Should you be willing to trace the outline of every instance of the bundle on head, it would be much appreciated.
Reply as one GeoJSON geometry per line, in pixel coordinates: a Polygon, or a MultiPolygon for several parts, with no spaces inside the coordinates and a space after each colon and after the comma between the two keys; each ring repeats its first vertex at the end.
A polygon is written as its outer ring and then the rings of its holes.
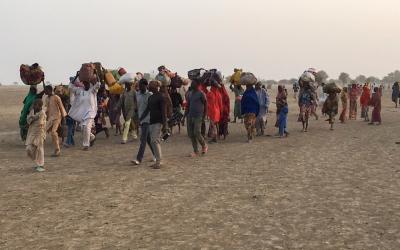
{"type": "Polygon", "coordinates": [[[45,77],[44,73],[40,66],[36,63],[30,66],[25,64],[22,64],[20,67],[20,76],[23,83],[27,85],[36,85],[44,81],[45,77]]]}
{"type": "Polygon", "coordinates": [[[240,79],[240,83],[243,85],[254,85],[256,84],[258,80],[257,79],[254,75],[254,74],[249,72],[245,72],[241,74],[240,79]]]}
{"type": "Polygon", "coordinates": [[[220,84],[222,84],[222,76],[221,72],[216,69],[210,69],[205,72],[202,77],[202,83],[203,83],[207,86],[216,86],[220,84]]]}
{"type": "Polygon", "coordinates": [[[323,88],[323,92],[329,94],[339,93],[341,92],[341,88],[340,87],[336,85],[337,84],[333,82],[331,83],[325,84],[323,88]]]}
{"type": "Polygon", "coordinates": [[[79,72],[79,80],[82,82],[96,83],[97,79],[97,77],[95,73],[96,69],[95,65],[92,63],[83,63],[79,72]]]}
{"type": "Polygon", "coordinates": [[[236,85],[240,85],[240,78],[242,73],[243,73],[242,69],[239,69],[235,68],[234,71],[234,73],[230,78],[229,82],[232,84],[236,85]]]}

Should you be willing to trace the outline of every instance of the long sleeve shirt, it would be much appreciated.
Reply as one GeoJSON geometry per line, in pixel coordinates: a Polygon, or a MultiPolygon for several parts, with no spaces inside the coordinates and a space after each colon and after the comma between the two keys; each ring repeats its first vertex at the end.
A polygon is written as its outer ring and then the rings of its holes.
{"type": "Polygon", "coordinates": [[[69,116],[73,119],[79,122],[89,119],[95,119],[97,112],[97,93],[101,83],[97,83],[89,88],[87,91],[80,87],[77,87],[71,84],[69,87],[71,92],[74,94],[75,98],[73,103],[71,103],[71,108],[69,112],[69,116]]]}
{"type": "Polygon", "coordinates": [[[64,118],[67,114],[65,110],[64,106],[60,97],[56,95],[51,95],[53,96],[48,96],[46,97],[44,102],[46,107],[47,112],[46,110],[47,120],[50,121],[51,121],[64,118]]]}

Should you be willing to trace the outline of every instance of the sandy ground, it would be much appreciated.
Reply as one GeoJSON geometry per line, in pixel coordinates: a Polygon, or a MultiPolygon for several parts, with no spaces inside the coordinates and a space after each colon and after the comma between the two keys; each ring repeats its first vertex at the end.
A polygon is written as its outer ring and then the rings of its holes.
{"type": "MultiPolygon", "coordinates": [[[[192,159],[185,157],[192,151],[185,129],[162,146],[166,165],[160,170],[151,170],[149,162],[139,167],[131,166],[130,161],[137,152],[137,142],[120,146],[118,137],[107,139],[101,134],[95,146],[90,152],[82,152],[79,147],[63,150],[61,159],[51,159],[51,141],[46,141],[46,173],[33,173],[33,164],[26,156],[17,131],[19,111],[27,88],[0,87],[0,249],[400,249],[400,168],[398,162],[399,146],[393,142],[399,139],[399,110],[394,109],[387,92],[383,108],[383,126],[369,126],[361,121],[351,121],[344,125],[338,124],[335,131],[329,131],[327,122],[311,120],[309,133],[300,133],[301,124],[295,122],[297,110],[295,101],[291,99],[289,123],[290,137],[284,140],[270,137],[257,138],[253,144],[247,144],[243,124],[230,124],[230,135],[226,141],[210,146],[210,153],[203,158],[192,159]]],[[[268,134],[275,134],[276,130],[271,125],[275,122],[274,114],[269,114],[268,134]]]]}

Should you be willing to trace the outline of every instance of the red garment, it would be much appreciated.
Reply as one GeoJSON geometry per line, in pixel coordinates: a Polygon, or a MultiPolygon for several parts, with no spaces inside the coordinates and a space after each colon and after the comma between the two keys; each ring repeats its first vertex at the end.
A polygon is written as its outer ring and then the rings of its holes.
{"type": "Polygon", "coordinates": [[[221,118],[222,104],[222,97],[217,87],[212,86],[209,92],[206,94],[208,107],[208,116],[210,120],[216,123],[220,122],[221,118]]]}
{"type": "Polygon", "coordinates": [[[366,86],[364,86],[363,89],[362,94],[360,100],[360,102],[361,106],[365,107],[369,105],[371,98],[371,94],[370,89],[366,86]]]}
{"type": "Polygon", "coordinates": [[[229,121],[230,119],[230,99],[228,94],[224,85],[222,85],[220,89],[219,88],[222,99],[222,103],[221,118],[222,121],[229,121]]]}
{"type": "Polygon", "coordinates": [[[378,92],[373,94],[371,99],[369,105],[373,107],[372,115],[372,119],[371,122],[377,122],[381,123],[381,95],[379,91],[378,92]]]}
{"type": "Polygon", "coordinates": [[[206,94],[208,93],[207,86],[204,84],[200,84],[199,89],[201,91],[206,94]]]}

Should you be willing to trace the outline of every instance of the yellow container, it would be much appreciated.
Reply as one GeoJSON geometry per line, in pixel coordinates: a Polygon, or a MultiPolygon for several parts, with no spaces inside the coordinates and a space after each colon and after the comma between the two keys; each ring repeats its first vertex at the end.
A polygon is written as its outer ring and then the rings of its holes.
{"type": "Polygon", "coordinates": [[[105,81],[108,86],[109,87],[110,87],[114,86],[117,81],[116,80],[111,72],[107,70],[104,75],[105,81]]]}
{"type": "Polygon", "coordinates": [[[121,94],[124,92],[124,88],[120,83],[116,83],[110,87],[109,88],[109,93],[112,94],[120,95],[121,94]]]}

